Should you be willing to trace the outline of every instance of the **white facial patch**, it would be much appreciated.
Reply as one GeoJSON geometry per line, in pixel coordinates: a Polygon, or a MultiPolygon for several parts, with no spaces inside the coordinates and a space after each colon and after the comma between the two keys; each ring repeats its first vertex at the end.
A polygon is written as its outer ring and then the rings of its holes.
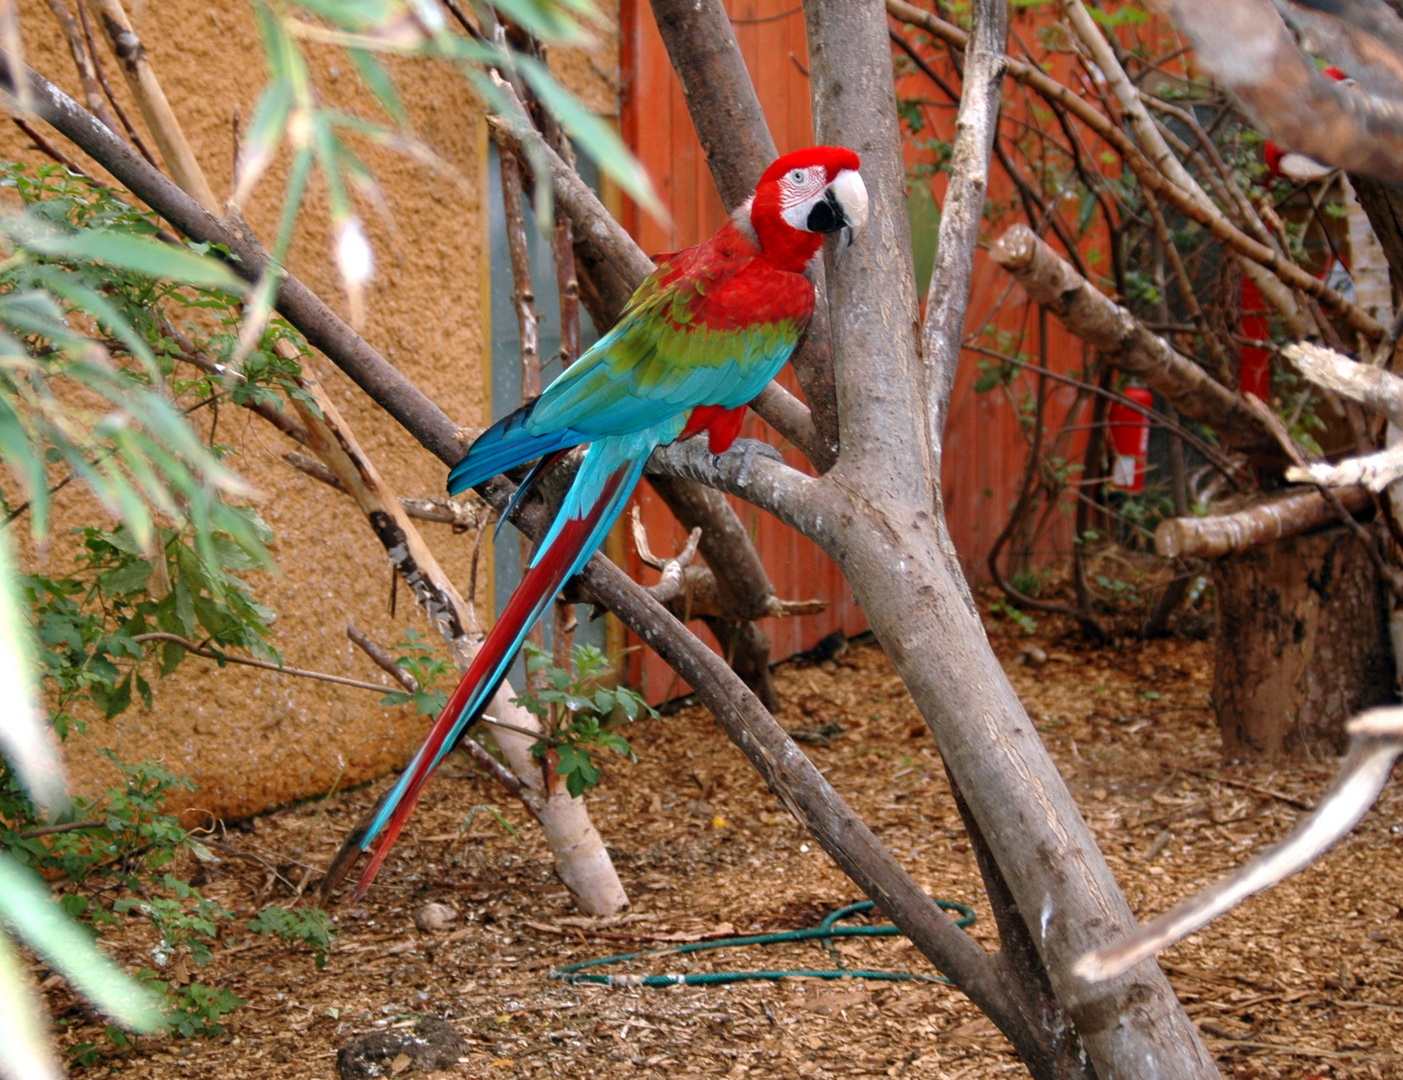
{"type": "Polygon", "coordinates": [[[821,166],[812,166],[806,169],[792,169],[780,179],[780,202],[781,216],[793,228],[806,231],[808,214],[814,203],[823,196],[827,171],[821,166]]]}

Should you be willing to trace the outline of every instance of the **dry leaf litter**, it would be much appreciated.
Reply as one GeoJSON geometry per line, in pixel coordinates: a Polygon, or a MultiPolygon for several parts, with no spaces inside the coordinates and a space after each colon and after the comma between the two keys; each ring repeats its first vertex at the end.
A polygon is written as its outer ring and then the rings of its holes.
{"type": "MultiPolygon", "coordinates": [[[[552,968],[671,942],[810,926],[861,895],[778,803],[704,709],[692,706],[630,730],[639,763],[611,759],[590,807],[634,905],[625,916],[581,918],[551,871],[547,848],[525,812],[458,756],[446,763],[365,901],[336,907],[337,941],[323,970],[306,951],[231,932],[196,978],[231,989],[249,1004],[226,1017],[227,1037],[201,1040],[146,1039],[73,1074],[157,1080],[297,1080],[347,1075],[483,1077],[897,1077],[960,1080],[1026,1075],[1003,1038],[956,990],[938,984],[808,980],[665,988],[570,986],[550,977],[552,968]],[[482,807],[494,806],[520,835],[511,837],[482,807]]],[[[987,620],[994,645],[1139,916],[1153,915],[1284,835],[1329,782],[1331,763],[1280,766],[1223,762],[1209,704],[1211,645],[1166,639],[1094,650],[1049,619],[1034,638],[1002,620],[987,620]]],[[[1403,1077],[1403,795],[1394,783],[1362,826],[1314,867],[1165,954],[1161,963],[1226,1076],[1244,1079],[1403,1077]]],[[[882,651],[871,644],[815,666],[781,665],[782,724],[816,736],[804,750],[930,894],[972,905],[980,916],[969,932],[989,949],[997,942],[975,864],[930,735],[882,651]]],[[[222,858],[202,891],[245,916],[289,897],[283,879],[306,887],[388,780],[366,788],[261,816],[228,833],[228,842],[279,869],[278,877],[248,859],[222,858]]],[[[901,938],[876,938],[819,942],[664,956],[620,970],[632,973],[842,967],[932,973],[922,956],[901,938]]],[[[100,1029],[57,979],[44,980],[50,1008],[69,1022],[60,1041],[98,1040],[100,1029]]],[[[150,965],[151,941],[135,918],[103,938],[131,969],[150,965]]]]}

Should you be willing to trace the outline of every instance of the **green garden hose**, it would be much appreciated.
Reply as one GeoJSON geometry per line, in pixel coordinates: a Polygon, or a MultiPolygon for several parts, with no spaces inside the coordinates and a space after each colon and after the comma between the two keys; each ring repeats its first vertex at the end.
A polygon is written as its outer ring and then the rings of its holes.
{"type": "MultiPolygon", "coordinates": [[[[842,937],[887,937],[899,935],[899,930],[891,924],[867,926],[838,926],[840,920],[872,910],[873,901],[862,901],[833,911],[814,927],[682,944],[665,948],[606,957],[553,969],[550,976],[572,984],[656,987],[683,985],[692,986],[715,986],[751,981],[777,981],[786,977],[802,977],[823,979],[858,978],[874,981],[912,981],[950,984],[944,977],[910,972],[874,971],[839,967],[831,970],[794,969],[647,975],[617,975],[592,973],[589,969],[669,954],[688,954],[727,947],[765,945],[818,939],[827,942],[830,953],[838,961],[831,939],[842,937]]],[[[945,900],[935,900],[940,908],[960,914],[956,925],[964,929],[976,919],[975,911],[967,905],[945,900]]]]}

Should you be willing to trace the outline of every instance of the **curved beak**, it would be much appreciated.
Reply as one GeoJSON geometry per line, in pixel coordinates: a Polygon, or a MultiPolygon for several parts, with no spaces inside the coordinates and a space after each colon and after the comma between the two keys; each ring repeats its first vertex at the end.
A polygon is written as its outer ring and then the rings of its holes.
{"type": "Polygon", "coordinates": [[[830,182],[821,200],[815,203],[810,211],[806,225],[810,231],[826,234],[840,232],[844,234],[843,248],[849,245],[867,222],[869,209],[867,192],[860,174],[854,170],[843,170],[830,182]]]}

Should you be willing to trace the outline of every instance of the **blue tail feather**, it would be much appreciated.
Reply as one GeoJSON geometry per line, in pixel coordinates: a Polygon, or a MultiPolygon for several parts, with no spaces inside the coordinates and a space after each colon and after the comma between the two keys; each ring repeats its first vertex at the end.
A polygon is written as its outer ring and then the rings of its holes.
{"type": "Polygon", "coordinates": [[[455,495],[528,461],[578,445],[589,438],[568,428],[534,435],[527,426],[537,402],[532,402],[501,419],[485,431],[472,445],[465,456],[451,469],[448,480],[448,493],[455,495]]]}

